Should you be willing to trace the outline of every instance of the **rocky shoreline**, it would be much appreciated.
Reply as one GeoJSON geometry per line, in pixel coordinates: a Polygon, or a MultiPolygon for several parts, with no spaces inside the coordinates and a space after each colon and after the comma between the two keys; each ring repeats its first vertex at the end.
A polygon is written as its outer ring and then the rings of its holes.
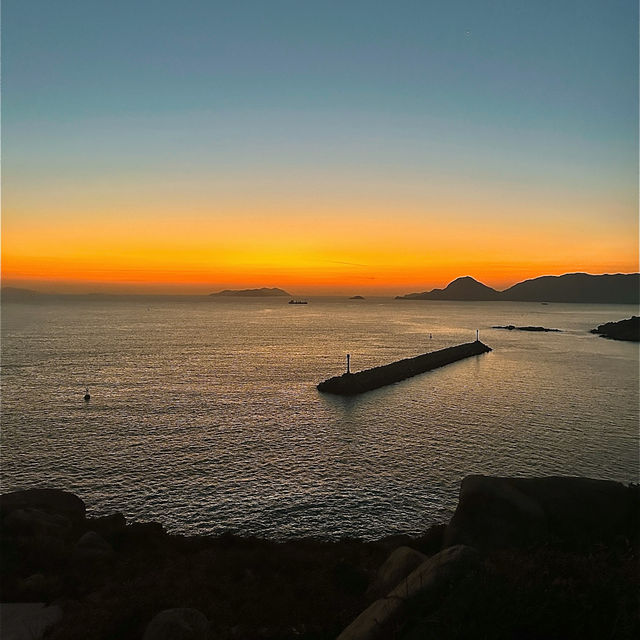
{"type": "Polygon", "coordinates": [[[338,638],[345,640],[443,638],[635,638],[640,632],[638,605],[638,486],[583,478],[510,478],[468,476],[462,480],[458,506],[450,523],[433,526],[420,537],[399,536],[374,542],[302,540],[274,541],[232,536],[194,537],[167,534],[159,523],[127,523],[121,514],[87,519],[84,501],[71,493],[50,489],[33,489],[0,496],[2,568],[2,637],[64,639],[233,639],[338,638]]]}

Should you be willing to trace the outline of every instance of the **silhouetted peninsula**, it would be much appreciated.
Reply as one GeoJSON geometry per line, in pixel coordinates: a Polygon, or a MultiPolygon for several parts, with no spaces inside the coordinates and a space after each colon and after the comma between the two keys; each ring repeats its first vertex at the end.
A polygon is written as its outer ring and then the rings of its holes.
{"type": "Polygon", "coordinates": [[[402,300],[413,300],[507,301],[630,304],[640,304],[640,274],[612,274],[594,275],[582,273],[575,273],[558,276],[543,276],[521,282],[503,291],[498,291],[479,282],[468,276],[454,280],[444,289],[435,289],[428,292],[414,293],[395,297],[402,300]]]}
{"type": "Polygon", "coordinates": [[[615,322],[610,322],[599,325],[596,329],[592,329],[590,333],[598,334],[602,337],[618,340],[640,342],[640,317],[634,316],[631,318],[622,320],[615,322]]]}
{"type": "Polygon", "coordinates": [[[211,293],[210,296],[217,297],[292,297],[292,294],[288,293],[288,292],[278,288],[261,288],[257,289],[231,290],[225,290],[215,293],[211,293]]]}
{"type": "Polygon", "coordinates": [[[593,275],[582,273],[574,273],[560,276],[544,276],[521,282],[502,292],[503,299],[513,301],[535,301],[558,302],[632,304],[638,304],[640,300],[640,274],[613,274],[593,275]]]}

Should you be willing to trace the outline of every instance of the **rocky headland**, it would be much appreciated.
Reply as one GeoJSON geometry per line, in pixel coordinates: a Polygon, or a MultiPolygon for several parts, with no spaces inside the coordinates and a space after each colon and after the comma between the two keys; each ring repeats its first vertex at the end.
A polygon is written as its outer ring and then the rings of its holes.
{"type": "Polygon", "coordinates": [[[602,337],[618,340],[640,342],[640,316],[632,316],[632,318],[618,321],[605,323],[590,331],[591,333],[598,334],[602,337]]]}
{"type": "Polygon", "coordinates": [[[640,273],[595,275],[583,273],[573,273],[559,276],[543,276],[518,283],[503,291],[496,290],[481,283],[469,276],[460,277],[450,283],[443,289],[435,289],[419,293],[413,293],[395,297],[402,300],[447,300],[470,301],[504,301],[582,303],[605,303],[636,304],[640,303],[640,273]]]}
{"type": "Polygon", "coordinates": [[[351,640],[441,638],[636,638],[640,629],[638,606],[638,486],[583,478],[512,478],[468,476],[462,481],[458,506],[449,524],[435,525],[419,537],[396,536],[375,542],[303,540],[271,541],[233,536],[195,537],[168,534],[160,524],[127,522],[120,513],[98,518],[87,518],[85,503],[74,494],[49,488],[21,491],[0,496],[2,567],[2,629],[16,638],[93,639],[330,639],[351,640]]]}

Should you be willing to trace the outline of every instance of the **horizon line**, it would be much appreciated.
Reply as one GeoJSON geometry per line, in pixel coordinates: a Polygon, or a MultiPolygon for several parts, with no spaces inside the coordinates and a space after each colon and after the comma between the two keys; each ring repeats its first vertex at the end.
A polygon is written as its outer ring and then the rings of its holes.
{"type": "MultiPolygon", "coordinates": [[[[1,286],[0,290],[16,290],[44,296],[76,297],[85,296],[122,297],[210,297],[228,290],[236,292],[266,289],[283,288],[276,286],[244,286],[237,285],[237,289],[226,286],[222,289],[205,293],[171,292],[157,292],[141,291],[137,292],[91,291],[43,291],[27,287],[10,284],[1,286]]],[[[469,278],[498,292],[503,292],[520,283],[547,277],[559,278],[565,276],[573,275],[606,276],[640,275],[640,271],[592,273],[584,271],[572,271],[560,274],[543,274],[516,281],[503,289],[497,289],[484,283],[473,276],[467,274],[454,278],[441,287],[437,286],[429,290],[415,291],[407,293],[367,293],[368,297],[375,298],[393,298],[398,295],[408,295],[445,289],[452,283],[460,279],[469,278]]],[[[265,296],[263,298],[297,296],[303,295],[307,297],[346,297],[357,295],[363,288],[356,285],[350,293],[306,293],[285,291],[286,295],[274,296],[265,296]]],[[[124,283],[116,281],[99,282],[103,286],[145,286],[140,283],[124,283]]],[[[171,286],[166,282],[148,282],[146,286],[171,286]]],[[[64,283],[81,285],[81,282],[69,280],[64,283]]],[[[202,284],[197,286],[203,289],[206,285],[202,284]]],[[[26,285],[30,280],[24,279],[26,285]]],[[[32,280],[36,282],[42,282],[38,279],[32,280]]]]}

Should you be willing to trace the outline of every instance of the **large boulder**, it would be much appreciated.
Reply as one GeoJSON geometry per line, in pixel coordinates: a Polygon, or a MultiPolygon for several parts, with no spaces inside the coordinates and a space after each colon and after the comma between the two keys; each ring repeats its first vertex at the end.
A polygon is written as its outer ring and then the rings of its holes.
{"type": "Polygon", "coordinates": [[[101,559],[110,558],[113,554],[113,549],[109,543],[102,538],[99,534],[94,531],[88,531],[77,541],[74,551],[76,558],[84,560],[101,559]]]}
{"type": "Polygon", "coordinates": [[[476,550],[467,546],[459,545],[445,549],[422,563],[384,597],[377,600],[361,613],[339,636],[337,640],[381,640],[392,636],[392,628],[399,623],[408,602],[419,596],[422,608],[428,610],[436,606],[444,595],[463,577],[479,567],[480,557],[476,550]]]}
{"type": "Polygon", "coordinates": [[[18,580],[16,586],[16,592],[17,598],[26,602],[41,601],[51,601],[59,591],[61,584],[59,577],[50,574],[46,574],[38,572],[18,580]]]}
{"type": "Polygon", "coordinates": [[[6,532],[12,535],[21,536],[40,536],[63,537],[67,535],[72,529],[72,522],[66,517],[56,513],[52,513],[36,508],[16,508],[9,512],[3,521],[3,527],[6,532]]]}
{"type": "Polygon", "coordinates": [[[123,532],[126,527],[126,517],[121,513],[116,511],[116,513],[87,520],[87,527],[91,530],[95,531],[104,537],[110,538],[123,532]]]}
{"type": "Polygon", "coordinates": [[[465,477],[462,481],[457,509],[445,532],[444,545],[469,544],[481,547],[500,547],[516,543],[525,544],[546,536],[548,527],[547,518],[541,506],[511,483],[510,478],[497,478],[475,475],[465,477]]]}
{"type": "Polygon", "coordinates": [[[457,509],[445,532],[445,546],[455,544],[469,544],[482,548],[495,548],[526,545],[554,538],[591,542],[607,540],[618,535],[631,536],[638,508],[637,489],[617,482],[570,477],[514,478],[473,475],[463,478],[457,509]]]}
{"type": "Polygon", "coordinates": [[[74,524],[84,522],[86,511],[85,503],[75,494],[61,490],[44,488],[45,489],[31,489],[12,492],[0,496],[0,515],[3,519],[12,512],[18,509],[24,510],[32,509],[49,514],[61,515],[74,524]]]}
{"type": "Polygon", "coordinates": [[[206,617],[200,611],[190,608],[175,608],[162,611],[155,616],[148,625],[143,636],[143,640],[206,640],[209,629],[209,623],[206,617]]]}
{"type": "Polygon", "coordinates": [[[409,547],[405,546],[401,546],[393,551],[381,566],[375,579],[368,590],[368,595],[380,596],[389,592],[405,578],[416,568],[424,562],[427,558],[424,554],[409,547]]]}

